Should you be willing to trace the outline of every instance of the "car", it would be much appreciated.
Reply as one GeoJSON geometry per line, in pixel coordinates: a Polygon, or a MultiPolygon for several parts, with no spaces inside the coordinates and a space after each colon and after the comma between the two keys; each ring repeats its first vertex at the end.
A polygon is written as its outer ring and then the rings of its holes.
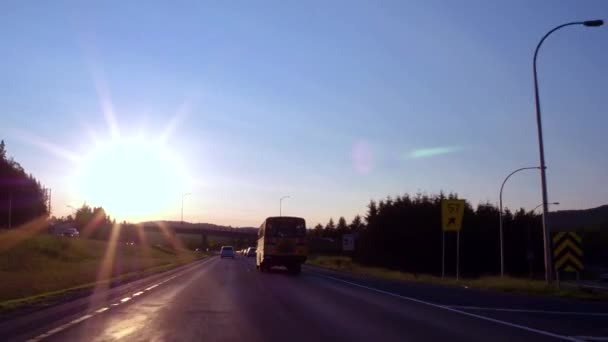
{"type": "Polygon", "coordinates": [[[244,254],[248,257],[255,257],[256,255],[256,248],[254,247],[250,247],[249,249],[248,247],[246,254],[244,254]]]}
{"type": "Polygon", "coordinates": [[[68,228],[64,230],[61,235],[65,237],[67,237],[74,238],[79,237],[79,231],[75,228],[68,228]]]}
{"type": "Polygon", "coordinates": [[[233,258],[234,260],[235,255],[234,250],[232,246],[222,246],[220,252],[220,257],[223,258],[233,258]]]}

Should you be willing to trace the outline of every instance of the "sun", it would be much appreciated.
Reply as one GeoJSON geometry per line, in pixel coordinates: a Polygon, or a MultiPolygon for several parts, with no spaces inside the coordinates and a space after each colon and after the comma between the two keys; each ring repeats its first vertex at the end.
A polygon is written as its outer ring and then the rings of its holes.
{"type": "Polygon", "coordinates": [[[158,142],[141,139],[115,138],[105,143],[99,143],[83,156],[78,163],[76,175],[77,192],[80,198],[86,199],[87,203],[94,206],[102,206],[113,218],[134,222],[157,219],[168,213],[170,207],[174,207],[182,191],[186,187],[185,180],[188,178],[182,165],[174,154],[169,149],[158,142]]]}

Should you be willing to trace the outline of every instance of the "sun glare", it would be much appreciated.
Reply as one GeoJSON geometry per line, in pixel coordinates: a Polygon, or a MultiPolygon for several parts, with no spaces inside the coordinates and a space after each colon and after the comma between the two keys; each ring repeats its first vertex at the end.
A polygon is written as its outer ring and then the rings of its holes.
{"type": "Polygon", "coordinates": [[[184,182],[187,178],[181,163],[163,145],[139,139],[128,140],[122,139],[115,139],[107,143],[99,144],[89,151],[79,163],[76,177],[78,186],[77,191],[80,197],[86,200],[90,205],[103,206],[111,216],[121,220],[138,221],[156,219],[167,213],[170,207],[174,206],[184,186],[184,182]]]}

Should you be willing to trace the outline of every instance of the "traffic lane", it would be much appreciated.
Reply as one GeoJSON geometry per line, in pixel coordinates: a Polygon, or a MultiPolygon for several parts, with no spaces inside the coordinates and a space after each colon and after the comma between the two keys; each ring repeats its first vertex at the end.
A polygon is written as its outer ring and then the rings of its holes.
{"type": "Polygon", "coordinates": [[[239,257],[235,260],[215,258],[209,262],[201,265],[188,274],[169,281],[146,293],[91,317],[49,337],[50,341],[149,341],[283,341],[364,341],[442,340],[449,339],[458,341],[515,340],[554,340],[542,335],[466,316],[427,305],[403,300],[332,280],[307,272],[298,277],[288,275],[284,272],[259,273],[255,270],[252,259],[239,257]]]}
{"type": "MultiPolygon", "coordinates": [[[[322,277],[307,270],[299,277],[290,277],[283,272],[263,273],[259,283],[271,295],[267,300],[271,300],[270,311],[277,307],[278,315],[269,315],[270,324],[259,317],[258,325],[272,327],[272,319],[289,318],[284,324],[301,322],[303,325],[293,327],[297,332],[303,329],[316,331],[316,340],[339,341],[366,341],[382,339],[383,341],[428,340],[480,341],[495,340],[501,341],[526,340],[542,341],[555,339],[532,332],[481,320],[425,304],[401,299],[322,277]]],[[[249,261],[250,267],[254,267],[253,262],[249,261]]]]}
{"type": "Polygon", "coordinates": [[[214,258],[207,263],[200,265],[189,274],[172,280],[155,288],[148,293],[108,310],[66,330],[52,336],[48,341],[199,341],[203,339],[215,341],[236,341],[252,332],[245,320],[239,318],[238,306],[230,295],[232,287],[238,286],[242,273],[242,266],[234,260],[214,258]]]}
{"type": "Polygon", "coordinates": [[[329,276],[345,281],[363,285],[407,297],[425,301],[434,304],[465,312],[553,333],[565,336],[585,336],[608,337],[608,309],[606,303],[590,302],[567,300],[556,298],[497,293],[473,289],[455,288],[429,285],[387,281],[363,277],[311,267],[305,267],[308,272],[316,273],[322,276],[329,276]]]}
{"type": "Polygon", "coordinates": [[[60,304],[44,308],[32,309],[28,308],[23,312],[17,312],[15,317],[2,321],[0,318],[0,341],[5,340],[24,340],[30,337],[39,335],[55,327],[66,324],[75,319],[82,317],[84,311],[88,311],[92,308],[102,307],[109,302],[113,302],[156,283],[188,271],[191,267],[195,267],[200,263],[206,262],[209,260],[204,259],[164,272],[156,274],[115,287],[108,289],[103,289],[91,295],[76,299],[60,304]]]}

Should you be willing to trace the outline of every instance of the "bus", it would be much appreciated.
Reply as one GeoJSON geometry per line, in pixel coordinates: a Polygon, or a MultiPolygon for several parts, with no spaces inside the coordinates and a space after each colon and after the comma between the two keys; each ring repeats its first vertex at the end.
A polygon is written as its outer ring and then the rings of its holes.
{"type": "Polygon", "coordinates": [[[258,232],[258,239],[256,257],[256,268],[261,271],[265,271],[274,266],[283,266],[287,268],[290,273],[297,274],[301,273],[301,264],[306,261],[308,249],[306,242],[306,227],[304,218],[279,216],[281,217],[268,217],[261,225],[258,232]]]}

